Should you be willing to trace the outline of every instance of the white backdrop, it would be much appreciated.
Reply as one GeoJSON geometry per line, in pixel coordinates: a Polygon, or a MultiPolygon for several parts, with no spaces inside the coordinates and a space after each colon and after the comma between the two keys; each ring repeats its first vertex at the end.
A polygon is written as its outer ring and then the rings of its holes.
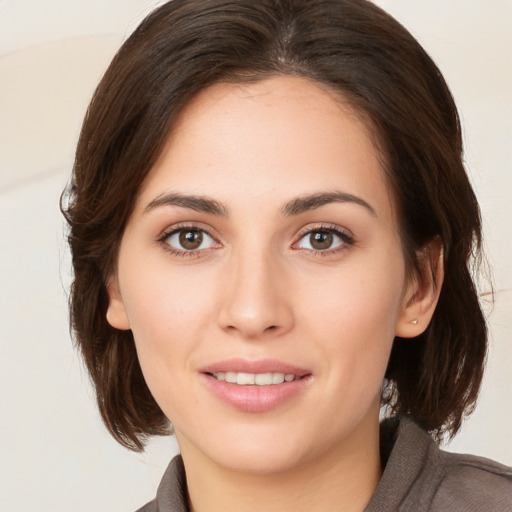
{"type": "MultiPolygon", "coordinates": [[[[0,512],[132,511],[153,497],[163,469],[176,449],[173,438],[152,441],[146,453],[138,456],[120,447],[107,434],[100,421],[88,379],[71,344],[67,326],[66,290],[70,272],[58,200],[72,167],[74,148],[88,99],[116,49],[148,11],[160,2],[153,0],[0,0],[0,380],[2,416],[0,442],[0,512]]],[[[512,0],[379,0],[378,2],[414,33],[444,72],[460,108],[467,147],[467,165],[482,206],[489,259],[493,269],[497,292],[495,308],[490,318],[492,337],[488,369],[479,406],[449,449],[477,453],[512,465],[512,409],[510,397],[512,382],[512,233],[510,228],[512,179],[510,149],[512,138],[512,0]]]]}

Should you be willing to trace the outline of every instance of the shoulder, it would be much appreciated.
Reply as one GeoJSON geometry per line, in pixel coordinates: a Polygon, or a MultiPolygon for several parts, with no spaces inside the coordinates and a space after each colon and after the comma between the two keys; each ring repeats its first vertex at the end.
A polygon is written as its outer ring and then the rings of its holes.
{"type": "Polygon", "coordinates": [[[470,512],[475,511],[503,512],[512,510],[512,468],[506,466],[485,458],[469,455],[455,454],[439,450],[439,468],[441,475],[440,481],[432,503],[432,510],[447,510],[451,506],[457,505],[460,509],[470,512]]]}
{"type": "Polygon", "coordinates": [[[186,482],[186,477],[182,458],[178,455],[172,459],[165,472],[158,488],[156,498],[141,508],[136,512],[188,512],[186,482]]]}
{"type": "Polygon", "coordinates": [[[137,512],[159,512],[158,509],[158,505],[156,499],[155,499],[136,511],[137,512]]]}
{"type": "Polygon", "coordinates": [[[450,453],[440,449],[429,434],[418,425],[411,417],[403,416],[399,418],[385,420],[381,426],[381,458],[385,467],[381,480],[374,495],[365,512],[387,512],[391,511],[410,512],[444,512],[448,511],[481,512],[512,512],[512,469],[496,462],[480,457],[450,453]]]}

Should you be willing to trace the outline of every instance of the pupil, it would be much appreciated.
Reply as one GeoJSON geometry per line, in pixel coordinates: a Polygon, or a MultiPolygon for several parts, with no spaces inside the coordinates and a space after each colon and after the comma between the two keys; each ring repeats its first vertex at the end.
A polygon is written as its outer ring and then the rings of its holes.
{"type": "Polygon", "coordinates": [[[196,249],[201,245],[203,238],[202,232],[197,231],[185,231],[180,234],[179,239],[181,244],[183,248],[191,250],[196,249]]]}
{"type": "Polygon", "coordinates": [[[312,247],[318,250],[325,249],[329,248],[332,244],[333,240],[333,235],[328,232],[320,231],[312,234],[310,240],[312,247]]]}

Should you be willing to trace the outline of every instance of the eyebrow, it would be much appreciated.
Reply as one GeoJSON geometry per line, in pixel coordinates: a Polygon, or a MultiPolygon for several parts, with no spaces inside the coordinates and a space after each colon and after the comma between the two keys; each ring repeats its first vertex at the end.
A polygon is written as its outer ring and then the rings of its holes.
{"type": "Polygon", "coordinates": [[[160,194],[145,207],[144,214],[148,213],[158,207],[165,206],[177,206],[211,214],[216,216],[229,217],[229,209],[218,201],[204,196],[188,195],[177,193],[160,194]]]}
{"type": "MultiPolygon", "coordinates": [[[[352,194],[337,191],[335,192],[321,192],[293,199],[284,206],[281,211],[282,215],[287,216],[295,216],[331,203],[351,203],[364,207],[373,216],[378,216],[371,205],[361,198],[352,194]]],[[[229,208],[218,201],[206,196],[189,195],[178,193],[168,193],[159,195],[148,204],[144,210],[144,214],[148,213],[156,208],[164,206],[177,206],[222,217],[229,217],[229,208]]]]}
{"type": "Polygon", "coordinates": [[[378,216],[371,205],[361,198],[352,194],[334,191],[336,192],[321,192],[295,199],[286,204],[282,211],[283,215],[288,216],[298,215],[307,211],[313,210],[330,203],[352,203],[363,207],[369,211],[374,216],[378,216]]]}

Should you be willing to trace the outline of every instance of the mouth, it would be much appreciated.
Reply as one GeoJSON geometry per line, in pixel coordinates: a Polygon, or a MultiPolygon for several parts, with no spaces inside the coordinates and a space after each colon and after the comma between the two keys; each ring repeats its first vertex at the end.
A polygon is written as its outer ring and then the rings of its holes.
{"type": "Polygon", "coordinates": [[[276,409],[286,404],[292,403],[303,395],[313,382],[313,376],[312,372],[279,361],[271,360],[248,361],[243,359],[233,359],[227,361],[219,362],[202,369],[203,382],[213,395],[229,406],[243,412],[260,413],[276,409]]]}
{"type": "Polygon", "coordinates": [[[235,384],[242,386],[266,386],[279,385],[288,382],[292,382],[301,379],[302,376],[290,373],[271,372],[265,373],[257,373],[235,372],[226,372],[208,373],[213,377],[219,381],[235,384]]]}

